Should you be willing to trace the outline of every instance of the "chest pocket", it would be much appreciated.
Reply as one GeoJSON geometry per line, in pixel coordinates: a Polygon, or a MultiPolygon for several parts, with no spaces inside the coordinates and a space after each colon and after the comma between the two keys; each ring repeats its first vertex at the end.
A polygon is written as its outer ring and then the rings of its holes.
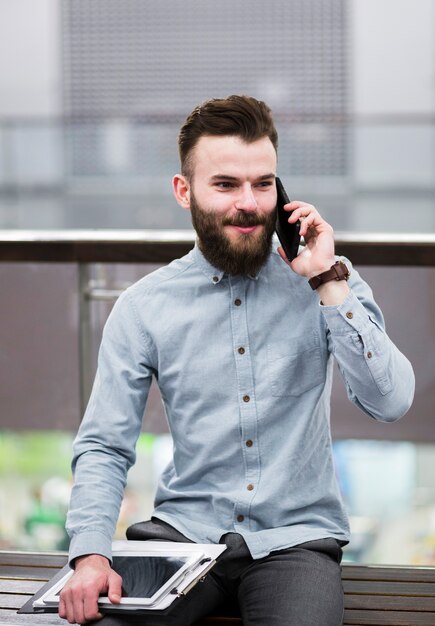
{"type": "Polygon", "coordinates": [[[284,340],[279,346],[268,345],[267,353],[269,381],[272,395],[277,397],[298,396],[324,382],[326,377],[326,354],[321,346],[318,335],[313,333],[309,336],[299,337],[284,340]]]}

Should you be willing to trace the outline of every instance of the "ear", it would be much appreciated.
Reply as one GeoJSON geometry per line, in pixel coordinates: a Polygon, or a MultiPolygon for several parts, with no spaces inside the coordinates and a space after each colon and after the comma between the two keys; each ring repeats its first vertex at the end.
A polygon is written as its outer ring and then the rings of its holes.
{"type": "Polygon", "coordinates": [[[190,209],[190,184],[187,178],[180,174],[176,174],[173,179],[173,192],[175,197],[177,201],[180,206],[186,209],[190,209]]]}

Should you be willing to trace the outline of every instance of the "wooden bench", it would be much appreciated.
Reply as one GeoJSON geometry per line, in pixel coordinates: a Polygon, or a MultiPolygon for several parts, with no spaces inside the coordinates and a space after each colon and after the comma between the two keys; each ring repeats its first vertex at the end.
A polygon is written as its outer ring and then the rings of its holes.
{"type": "MultiPolygon", "coordinates": [[[[345,605],[344,626],[356,625],[361,626],[413,626],[428,625],[435,626],[435,568],[423,567],[387,567],[344,564],[342,576],[345,595],[345,605]]],[[[52,614],[23,615],[15,613],[30,597],[66,563],[66,555],[62,553],[32,553],[0,551],[0,626],[65,626],[67,622],[52,614]]],[[[198,622],[197,626],[241,626],[242,622],[238,616],[222,614],[206,618],[198,622]]]]}

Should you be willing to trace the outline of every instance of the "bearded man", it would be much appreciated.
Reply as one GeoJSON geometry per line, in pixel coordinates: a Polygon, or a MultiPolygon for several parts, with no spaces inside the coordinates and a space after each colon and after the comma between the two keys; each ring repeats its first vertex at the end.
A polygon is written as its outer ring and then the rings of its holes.
{"type": "Polygon", "coordinates": [[[297,200],[286,205],[290,223],[298,222],[306,245],[289,264],[281,248],[277,252],[273,237],[276,209],[277,134],[268,105],[251,97],[233,96],[206,102],[190,113],[179,134],[181,173],[173,178],[174,195],[181,206],[190,211],[198,239],[192,252],[149,275],[126,290],[115,305],[105,327],[93,392],[74,446],[74,484],[67,525],[71,537],[70,562],[76,571],[61,595],[59,614],[73,624],[99,619],[98,594],[106,593],[114,604],[120,601],[121,579],[111,568],[111,544],[128,470],[133,463],[144,409],[153,374],[158,382],[174,443],[173,458],[160,477],[152,519],[132,530],[129,536],[160,540],[225,543],[227,548],[206,578],[164,616],[104,617],[101,624],[189,625],[224,604],[237,604],[244,626],[339,626],[344,615],[340,568],[342,548],[349,540],[349,525],[334,474],[329,419],[333,357],[337,360],[350,400],[371,417],[383,421],[395,421],[409,409],[415,389],[411,365],[386,335],[382,314],[367,284],[345,259],[348,270],[337,274],[333,230],[312,205],[297,200]]]}

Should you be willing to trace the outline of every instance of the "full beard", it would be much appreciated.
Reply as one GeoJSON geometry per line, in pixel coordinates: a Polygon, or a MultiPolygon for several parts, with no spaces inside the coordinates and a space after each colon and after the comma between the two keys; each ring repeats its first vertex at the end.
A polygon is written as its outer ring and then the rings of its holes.
{"type": "Polygon", "coordinates": [[[198,236],[199,246],[206,259],[215,267],[230,275],[244,275],[255,276],[266,262],[271,252],[273,235],[275,227],[275,212],[264,214],[239,212],[233,217],[221,218],[212,211],[204,211],[198,204],[192,193],[190,205],[192,222],[198,236]],[[236,242],[231,241],[224,231],[226,225],[246,227],[257,225],[263,225],[260,233],[240,233],[236,242]]]}

